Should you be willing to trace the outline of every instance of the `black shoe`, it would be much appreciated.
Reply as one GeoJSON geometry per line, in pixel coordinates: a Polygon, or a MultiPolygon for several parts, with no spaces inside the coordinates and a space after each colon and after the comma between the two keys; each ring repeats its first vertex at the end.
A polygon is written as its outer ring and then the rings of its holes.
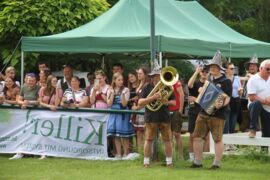
{"type": "Polygon", "coordinates": [[[202,164],[198,164],[200,165],[194,163],[189,167],[192,168],[202,168],[203,167],[202,164]]]}
{"type": "Polygon", "coordinates": [[[220,166],[216,165],[212,165],[210,168],[210,170],[215,170],[220,169],[220,166]]]}

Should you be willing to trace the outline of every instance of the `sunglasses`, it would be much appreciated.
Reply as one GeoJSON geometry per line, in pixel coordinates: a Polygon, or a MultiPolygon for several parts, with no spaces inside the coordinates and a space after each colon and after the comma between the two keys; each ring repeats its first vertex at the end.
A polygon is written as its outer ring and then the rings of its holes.
{"type": "Polygon", "coordinates": [[[236,68],[229,68],[230,70],[234,70],[236,68]]]}
{"type": "Polygon", "coordinates": [[[200,71],[203,73],[208,73],[208,71],[204,70],[200,71]]]}

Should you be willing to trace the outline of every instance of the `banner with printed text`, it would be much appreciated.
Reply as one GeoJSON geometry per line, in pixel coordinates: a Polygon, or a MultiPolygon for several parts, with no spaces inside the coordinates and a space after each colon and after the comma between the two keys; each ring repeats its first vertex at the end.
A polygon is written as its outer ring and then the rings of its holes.
{"type": "Polygon", "coordinates": [[[84,112],[69,112],[59,111],[55,112],[43,110],[31,110],[9,109],[0,109],[0,153],[17,153],[17,152],[30,154],[54,156],[59,157],[66,157],[79,158],[92,159],[107,158],[107,148],[106,125],[109,114],[84,112]]]}

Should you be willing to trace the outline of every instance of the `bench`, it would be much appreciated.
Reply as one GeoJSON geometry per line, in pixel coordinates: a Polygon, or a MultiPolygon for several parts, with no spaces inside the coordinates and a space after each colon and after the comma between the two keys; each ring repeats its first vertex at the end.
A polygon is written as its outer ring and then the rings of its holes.
{"type": "MultiPolygon", "coordinates": [[[[268,154],[270,154],[270,138],[265,137],[261,137],[261,132],[257,132],[255,138],[249,138],[248,133],[249,132],[245,132],[246,133],[223,134],[223,143],[225,144],[242,145],[259,146],[268,146],[268,154]]],[[[210,154],[214,154],[215,150],[214,149],[214,142],[212,138],[211,133],[210,134],[210,154]]]]}

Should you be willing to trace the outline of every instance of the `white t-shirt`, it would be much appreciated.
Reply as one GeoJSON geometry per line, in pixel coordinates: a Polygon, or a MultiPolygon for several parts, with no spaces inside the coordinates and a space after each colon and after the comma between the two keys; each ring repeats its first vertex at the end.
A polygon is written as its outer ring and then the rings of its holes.
{"type": "MultiPolygon", "coordinates": [[[[250,94],[255,94],[259,97],[263,99],[270,96],[270,78],[269,78],[266,80],[264,80],[258,73],[256,74],[250,78],[247,84],[247,93],[250,94]]],[[[270,106],[266,105],[263,105],[263,108],[268,112],[270,112],[270,106]]],[[[249,101],[249,105],[251,103],[250,99],[249,101]]]]}
{"type": "Polygon", "coordinates": [[[1,81],[0,83],[0,96],[3,96],[4,95],[3,91],[4,89],[4,85],[1,81]]]}

